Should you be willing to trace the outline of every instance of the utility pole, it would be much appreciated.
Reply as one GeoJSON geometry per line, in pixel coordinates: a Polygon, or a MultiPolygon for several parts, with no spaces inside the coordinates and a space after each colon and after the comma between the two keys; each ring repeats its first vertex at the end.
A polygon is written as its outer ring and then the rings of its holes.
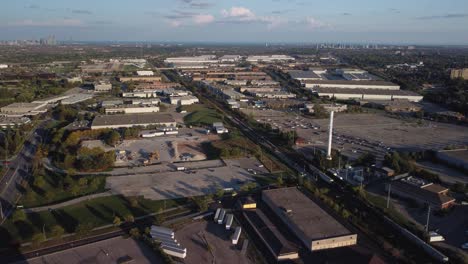
{"type": "Polygon", "coordinates": [[[388,210],[390,203],[390,198],[391,188],[391,184],[389,184],[388,187],[387,203],[386,209],[387,208],[388,210]]]}
{"type": "Polygon", "coordinates": [[[426,228],[425,227],[426,231],[427,232],[428,232],[429,226],[430,215],[431,207],[432,206],[428,205],[428,211],[427,215],[426,228]]]}
{"type": "Polygon", "coordinates": [[[2,204],[0,200],[0,218],[2,221],[4,217],[2,204]]]}
{"type": "Polygon", "coordinates": [[[45,226],[45,224],[44,224],[42,229],[43,233],[44,239],[46,239],[45,226]]]}

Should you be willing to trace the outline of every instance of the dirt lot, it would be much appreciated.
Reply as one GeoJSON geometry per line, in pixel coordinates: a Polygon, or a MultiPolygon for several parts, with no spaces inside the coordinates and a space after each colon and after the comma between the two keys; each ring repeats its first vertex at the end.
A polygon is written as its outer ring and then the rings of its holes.
{"type": "Polygon", "coordinates": [[[82,142],[82,146],[91,148],[95,147],[99,147],[108,151],[112,150],[125,151],[125,154],[118,154],[115,166],[135,166],[142,165],[145,160],[149,159],[151,153],[157,150],[159,154],[159,159],[151,159],[150,163],[164,162],[191,161],[206,160],[206,155],[202,152],[201,143],[219,139],[219,136],[212,134],[206,135],[205,130],[199,129],[191,129],[185,128],[179,130],[179,135],[173,135],[149,138],[142,138],[131,140],[125,140],[120,144],[115,147],[111,147],[98,140],[90,140],[82,142]]]}
{"type": "Polygon", "coordinates": [[[56,253],[18,263],[40,264],[47,263],[63,263],[72,264],[95,263],[97,264],[102,263],[119,263],[122,257],[129,256],[134,260],[130,263],[147,264],[153,264],[164,263],[164,261],[157,255],[153,252],[153,250],[144,244],[131,239],[125,239],[121,237],[110,239],[79,247],[66,250],[56,253]]]}
{"type": "MultiPolygon", "coordinates": [[[[204,167],[201,169],[195,169],[188,171],[168,171],[157,173],[146,173],[123,176],[111,176],[106,179],[106,188],[109,188],[114,193],[126,196],[143,196],[148,199],[157,200],[180,198],[214,193],[217,188],[228,188],[239,189],[245,182],[254,181],[254,175],[247,170],[254,167],[257,172],[265,173],[266,169],[256,166],[261,163],[255,159],[240,159],[238,160],[226,160],[224,166],[204,167]]],[[[199,162],[194,162],[190,164],[196,164],[199,162]]]]}
{"type": "Polygon", "coordinates": [[[189,264],[210,263],[241,264],[251,263],[247,257],[241,254],[241,242],[237,245],[232,245],[230,238],[234,230],[225,230],[224,225],[220,225],[216,224],[212,221],[202,221],[190,224],[177,231],[175,235],[180,244],[187,248],[187,256],[183,263],[189,264]],[[208,250],[205,241],[205,237],[212,251],[212,253],[208,250]]]}

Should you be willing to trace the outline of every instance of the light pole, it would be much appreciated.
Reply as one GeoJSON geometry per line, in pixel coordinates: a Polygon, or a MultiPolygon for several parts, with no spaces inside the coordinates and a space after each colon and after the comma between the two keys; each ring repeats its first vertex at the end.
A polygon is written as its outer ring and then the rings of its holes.
{"type": "Polygon", "coordinates": [[[431,207],[432,206],[428,205],[428,210],[427,215],[426,226],[425,230],[426,228],[426,232],[428,232],[429,226],[430,215],[431,207]]]}
{"type": "Polygon", "coordinates": [[[386,206],[388,210],[390,203],[390,199],[391,187],[391,183],[389,183],[388,188],[387,202],[387,206],[386,206]]]}

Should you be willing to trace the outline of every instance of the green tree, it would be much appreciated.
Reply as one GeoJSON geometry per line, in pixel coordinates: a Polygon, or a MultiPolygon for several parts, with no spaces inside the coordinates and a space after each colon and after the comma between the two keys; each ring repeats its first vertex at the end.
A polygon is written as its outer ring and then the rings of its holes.
{"type": "Polygon", "coordinates": [[[82,223],[78,225],[75,230],[76,235],[80,237],[90,233],[92,231],[93,227],[91,223],[82,223]]]}
{"type": "Polygon", "coordinates": [[[37,187],[42,189],[45,186],[46,182],[43,176],[38,176],[36,177],[35,177],[34,181],[34,185],[37,187]]]}
{"type": "Polygon", "coordinates": [[[74,196],[77,196],[80,192],[80,187],[78,185],[74,184],[75,185],[72,185],[70,189],[70,193],[74,196]]]}
{"type": "Polygon", "coordinates": [[[164,223],[165,219],[162,208],[158,208],[157,212],[156,213],[155,218],[154,225],[162,225],[164,223]]]}
{"type": "Polygon", "coordinates": [[[58,225],[54,225],[51,229],[51,235],[53,238],[60,239],[62,237],[65,232],[64,228],[58,225]]]}
{"type": "Polygon", "coordinates": [[[121,221],[120,217],[116,216],[115,216],[113,221],[113,225],[116,226],[120,226],[121,225],[121,221]]]}
{"type": "Polygon", "coordinates": [[[46,238],[43,233],[37,233],[33,235],[31,239],[31,244],[32,242],[33,247],[38,247],[40,244],[46,240],[46,238]]]}
{"type": "Polygon", "coordinates": [[[106,136],[104,140],[106,144],[107,144],[111,146],[115,146],[120,140],[120,135],[117,131],[113,130],[111,130],[106,136]]]}
{"type": "Polygon", "coordinates": [[[208,210],[208,196],[195,196],[197,197],[193,197],[192,199],[199,209],[199,211],[203,212],[207,210],[208,210]]]}
{"type": "Polygon", "coordinates": [[[141,236],[140,231],[139,232],[138,228],[133,228],[131,229],[130,229],[129,233],[132,238],[137,239],[141,236]]]}
{"type": "Polygon", "coordinates": [[[12,217],[13,222],[26,221],[27,219],[26,212],[25,214],[24,210],[18,209],[14,211],[12,217]]]}
{"type": "Polygon", "coordinates": [[[52,191],[47,191],[45,194],[45,198],[47,202],[51,202],[53,201],[55,197],[55,193],[52,191]]]}
{"type": "Polygon", "coordinates": [[[79,186],[83,186],[82,187],[87,185],[88,183],[88,179],[84,178],[80,178],[78,182],[79,186]]]}
{"type": "Polygon", "coordinates": [[[276,180],[276,184],[279,188],[280,187],[284,185],[283,177],[280,175],[279,175],[276,180]]]}
{"type": "Polygon", "coordinates": [[[131,214],[127,214],[124,218],[126,222],[131,223],[133,223],[135,220],[133,215],[131,214]]]}

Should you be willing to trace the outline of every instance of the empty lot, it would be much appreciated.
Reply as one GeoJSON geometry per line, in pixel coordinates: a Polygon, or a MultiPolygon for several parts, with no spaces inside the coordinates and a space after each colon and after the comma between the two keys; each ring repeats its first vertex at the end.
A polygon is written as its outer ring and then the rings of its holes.
{"type": "Polygon", "coordinates": [[[210,263],[223,263],[230,264],[251,263],[247,258],[241,254],[241,250],[239,249],[242,244],[237,245],[232,245],[230,237],[233,233],[233,230],[225,230],[225,225],[220,225],[216,224],[212,221],[202,221],[190,224],[177,231],[175,235],[180,244],[187,248],[187,256],[183,263],[189,264],[210,263]],[[205,238],[208,243],[212,253],[208,250],[205,242],[205,238]]]}
{"type": "Polygon", "coordinates": [[[95,263],[97,264],[118,263],[126,256],[130,257],[134,260],[130,263],[147,264],[152,264],[165,263],[159,256],[155,254],[153,250],[144,244],[131,239],[125,239],[120,237],[110,239],[66,250],[19,263],[39,264],[48,263],[63,263],[72,264],[95,263]]]}
{"type": "MultiPolygon", "coordinates": [[[[247,181],[254,181],[253,175],[246,169],[257,166],[255,165],[260,163],[255,159],[242,159],[238,160],[227,160],[225,166],[200,169],[188,171],[169,171],[158,173],[144,173],[136,175],[120,176],[111,176],[106,179],[106,187],[116,194],[121,194],[125,196],[143,196],[148,199],[159,200],[170,199],[195,196],[214,193],[219,188],[232,188],[237,189],[247,181]]],[[[265,168],[257,168],[259,172],[265,168]]]]}

